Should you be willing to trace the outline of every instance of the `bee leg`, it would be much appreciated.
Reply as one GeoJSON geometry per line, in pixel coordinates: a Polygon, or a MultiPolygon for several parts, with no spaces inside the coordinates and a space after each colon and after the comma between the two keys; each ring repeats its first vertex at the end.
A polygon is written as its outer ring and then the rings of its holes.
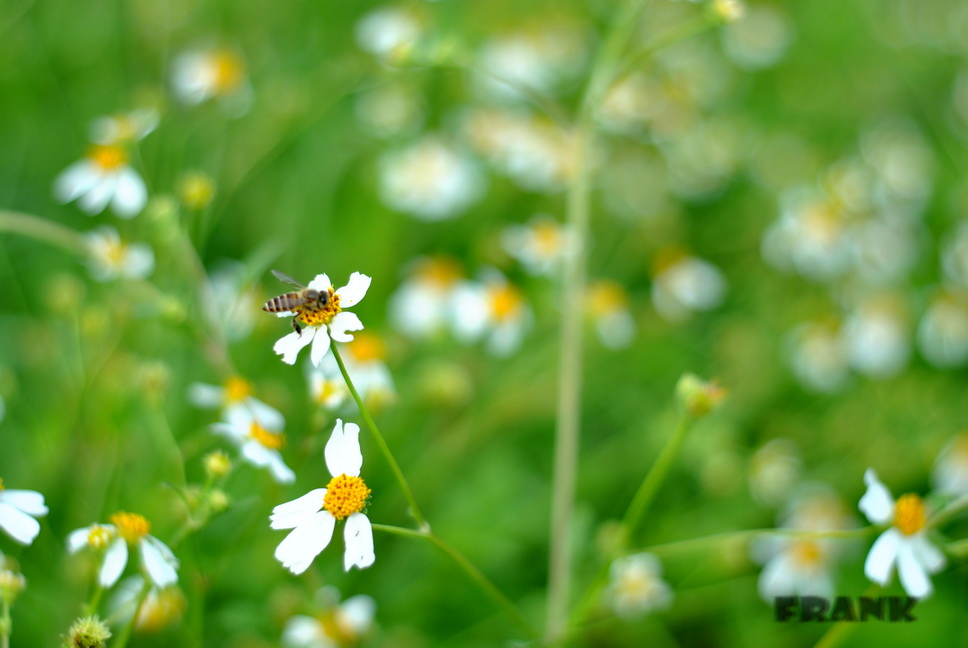
{"type": "Polygon", "coordinates": [[[297,334],[301,336],[301,330],[302,330],[297,321],[298,315],[292,319],[291,322],[293,328],[297,334]]]}

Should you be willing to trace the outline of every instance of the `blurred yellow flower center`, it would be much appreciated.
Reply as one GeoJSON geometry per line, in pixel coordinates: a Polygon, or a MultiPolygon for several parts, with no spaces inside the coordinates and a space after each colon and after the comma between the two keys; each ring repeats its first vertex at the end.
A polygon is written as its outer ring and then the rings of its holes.
{"type": "Polygon", "coordinates": [[[628,297],[622,286],[615,282],[602,280],[593,284],[589,292],[588,302],[591,313],[599,315],[614,312],[622,309],[626,307],[628,302],[628,297]]]}
{"type": "Polygon", "coordinates": [[[299,320],[308,326],[320,326],[330,324],[333,319],[341,310],[339,305],[340,297],[335,292],[331,286],[328,290],[328,299],[325,307],[317,311],[308,311],[300,307],[299,320]]]}
{"type": "Polygon", "coordinates": [[[109,266],[116,267],[121,266],[125,258],[127,248],[126,244],[119,239],[108,238],[105,242],[104,246],[101,250],[105,264],[109,266]]]}
{"type": "Polygon", "coordinates": [[[213,84],[217,92],[222,93],[228,92],[237,88],[241,83],[244,76],[244,69],[242,64],[238,57],[231,53],[222,51],[214,54],[210,62],[213,76],[213,84]]]}
{"type": "Polygon", "coordinates": [[[336,607],[319,614],[317,618],[323,629],[323,634],[337,645],[342,646],[352,645],[357,639],[357,635],[354,631],[351,623],[344,613],[336,607]]]}
{"type": "Polygon", "coordinates": [[[651,575],[643,573],[638,573],[636,569],[636,573],[623,575],[616,584],[615,590],[617,595],[622,598],[638,601],[647,600],[655,596],[658,590],[658,585],[655,580],[651,575]]]}
{"type": "Polygon", "coordinates": [[[159,591],[152,590],[146,598],[136,621],[136,628],[141,631],[158,631],[172,624],[180,619],[186,606],[186,601],[183,593],[176,587],[172,586],[159,591]]]}
{"type": "Polygon", "coordinates": [[[502,284],[490,288],[489,293],[490,306],[495,319],[500,320],[506,319],[513,315],[520,307],[522,300],[520,292],[510,284],[502,284]]]}
{"type": "Polygon", "coordinates": [[[111,145],[104,146],[96,146],[92,148],[89,154],[89,158],[104,171],[116,170],[128,162],[128,155],[123,147],[111,145]]]}
{"type": "Polygon", "coordinates": [[[819,545],[815,542],[807,541],[796,541],[791,547],[790,552],[794,562],[802,566],[813,566],[822,563],[823,555],[819,545]]]}
{"type": "Polygon", "coordinates": [[[438,257],[424,260],[419,266],[416,271],[416,276],[421,280],[433,284],[439,288],[448,288],[454,285],[461,277],[461,272],[459,264],[452,259],[444,257],[438,257]]]}
{"type": "Polygon", "coordinates": [[[924,527],[926,520],[926,512],[923,500],[918,496],[914,494],[907,494],[900,497],[897,501],[895,507],[895,517],[894,524],[900,531],[906,535],[913,535],[919,531],[924,527]]]}
{"type": "Polygon", "coordinates": [[[120,535],[129,543],[135,543],[139,541],[150,532],[150,524],[143,516],[136,514],[124,512],[118,512],[111,516],[110,520],[117,528],[120,535]]]}
{"type": "Polygon", "coordinates": [[[239,377],[231,377],[226,381],[224,386],[225,392],[225,401],[230,404],[238,403],[242,401],[254,392],[250,383],[244,379],[239,377]]]}
{"type": "Polygon", "coordinates": [[[353,340],[347,346],[354,359],[360,362],[369,362],[379,360],[383,360],[386,356],[385,351],[385,347],[381,339],[377,335],[370,333],[362,332],[356,334],[353,340]]]}
{"type": "Polygon", "coordinates": [[[111,530],[100,525],[95,524],[91,528],[88,534],[87,544],[95,549],[99,550],[107,547],[113,537],[111,530]]]}
{"type": "Polygon", "coordinates": [[[178,190],[179,196],[184,205],[192,209],[199,210],[203,209],[211,203],[215,193],[215,185],[213,180],[206,174],[199,172],[191,172],[184,175],[179,181],[178,190]]]}
{"type": "Polygon", "coordinates": [[[253,421],[250,427],[250,437],[265,447],[272,450],[278,450],[285,446],[285,435],[280,432],[273,432],[266,429],[253,421]]]}
{"type": "Polygon", "coordinates": [[[544,257],[551,256],[558,252],[562,245],[563,237],[561,229],[558,224],[551,222],[543,222],[533,226],[532,230],[538,254],[544,257]]]}
{"type": "Polygon", "coordinates": [[[364,507],[371,491],[361,478],[343,474],[332,479],[327,486],[327,491],[324,497],[323,508],[339,521],[354,513],[361,511],[364,507]]]}
{"type": "Polygon", "coordinates": [[[323,380],[317,394],[317,400],[320,404],[324,404],[338,392],[340,383],[338,381],[330,380],[323,380]]]}

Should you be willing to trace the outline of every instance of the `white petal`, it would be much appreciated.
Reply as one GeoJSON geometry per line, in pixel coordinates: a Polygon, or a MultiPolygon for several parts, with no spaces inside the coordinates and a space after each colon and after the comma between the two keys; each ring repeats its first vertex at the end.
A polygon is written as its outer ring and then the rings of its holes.
{"type": "Polygon", "coordinates": [[[872,468],[868,468],[864,477],[867,489],[860,501],[858,506],[870,521],[876,524],[886,524],[893,519],[895,502],[888,489],[879,481],[875,472],[872,468]]]}
{"type": "Polygon", "coordinates": [[[353,336],[347,332],[362,330],[364,326],[356,314],[346,311],[342,311],[334,317],[329,326],[330,335],[334,341],[345,343],[353,340],[353,336]]]}
{"type": "Polygon", "coordinates": [[[786,554],[782,552],[767,562],[762,571],[758,583],[758,589],[762,598],[767,601],[772,601],[774,597],[794,595],[795,589],[790,562],[786,554]]]}
{"type": "Polygon", "coordinates": [[[154,269],[154,255],[151,247],[146,244],[138,243],[133,243],[128,246],[126,258],[124,262],[122,272],[125,277],[131,279],[143,279],[148,277],[154,269]]]}
{"type": "Polygon", "coordinates": [[[867,577],[872,581],[883,586],[888,583],[892,567],[898,555],[900,539],[897,529],[891,528],[886,531],[875,541],[865,561],[864,570],[867,577]]]}
{"type": "Polygon", "coordinates": [[[314,366],[318,366],[328,351],[330,346],[330,336],[327,330],[322,328],[317,329],[316,336],[311,351],[311,361],[314,366]]]}
{"type": "Polygon", "coordinates": [[[312,617],[298,615],[290,618],[286,623],[282,637],[282,645],[288,648],[314,648],[335,646],[327,636],[320,622],[312,617]]]}
{"type": "Polygon", "coordinates": [[[376,603],[372,597],[365,595],[356,595],[346,600],[340,605],[340,609],[347,619],[355,634],[360,635],[364,634],[371,626],[376,610],[376,603]]]}
{"type": "Polygon", "coordinates": [[[337,419],[332,435],[325,448],[324,453],[327,466],[333,476],[344,474],[355,477],[359,476],[363,460],[359,440],[360,427],[352,422],[344,425],[341,420],[337,419]]]}
{"type": "Polygon", "coordinates": [[[321,511],[311,516],[313,517],[297,527],[280,543],[275,552],[275,557],[294,574],[300,574],[306,570],[315,558],[329,543],[332,537],[336,520],[327,512],[321,511]]]}
{"type": "Polygon", "coordinates": [[[355,566],[361,569],[371,566],[375,560],[372,527],[366,515],[359,513],[354,513],[346,519],[344,534],[345,543],[344,570],[349,571],[351,567],[355,566]]]}
{"type": "Polygon", "coordinates": [[[69,554],[73,554],[88,546],[88,540],[92,526],[81,528],[72,531],[67,538],[67,546],[69,554]]]}
{"type": "Polygon", "coordinates": [[[118,173],[117,182],[111,204],[114,211],[120,218],[131,218],[141,212],[147,201],[147,190],[144,182],[134,170],[129,167],[123,167],[118,173]]]}
{"type": "Polygon", "coordinates": [[[0,501],[7,503],[34,517],[42,517],[48,513],[48,509],[44,504],[44,499],[43,495],[35,491],[14,489],[16,490],[6,490],[0,491],[0,501]]]}
{"type": "Polygon", "coordinates": [[[340,307],[345,308],[352,307],[363,299],[372,281],[371,277],[354,271],[351,276],[347,285],[335,291],[340,298],[340,307]]]}
{"type": "Polygon", "coordinates": [[[915,556],[930,574],[940,571],[945,566],[946,562],[945,555],[933,545],[922,532],[910,538],[910,543],[915,556]]]}
{"type": "Polygon", "coordinates": [[[291,365],[295,364],[298,354],[303,348],[311,343],[317,332],[317,328],[311,327],[304,330],[300,333],[293,332],[278,340],[273,347],[273,351],[277,354],[282,356],[283,362],[291,365]]]}
{"type": "Polygon", "coordinates": [[[929,596],[933,590],[930,580],[924,568],[915,555],[910,539],[906,538],[900,544],[897,560],[899,580],[909,596],[920,599],[929,596]]]}
{"type": "Polygon", "coordinates": [[[287,466],[279,453],[272,456],[268,466],[275,480],[280,484],[289,484],[294,483],[296,477],[294,471],[287,466]]]}
{"type": "Polygon", "coordinates": [[[82,210],[92,215],[100,213],[105,209],[114,194],[118,179],[116,174],[102,174],[97,183],[93,185],[87,193],[79,198],[77,204],[82,210]]]}
{"type": "Polygon", "coordinates": [[[223,387],[201,383],[194,383],[189,386],[188,394],[188,398],[191,403],[199,407],[208,408],[220,407],[225,397],[225,390],[223,387]]]}
{"type": "Polygon", "coordinates": [[[97,183],[101,176],[98,167],[89,160],[85,159],[71,165],[60,174],[55,181],[54,188],[54,194],[58,201],[66,203],[74,200],[90,191],[97,183]]]}
{"type": "Polygon", "coordinates": [[[285,423],[284,417],[279,411],[251,396],[246,398],[245,403],[251,411],[257,421],[264,427],[271,430],[280,430],[284,427],[285,423]]]}
{"type": "Polygon", "coordinates": [[[283,529],[294,528],[310,518],[322,508],[324,497],[326,492],[326,488],[317,488],[296,499],[276,506],[270,516],[271,528],[276,529],[283,529]]]}
{"type": "Polygon", "coordinates": [[[168,549],[158,540],[151,536],[146,536],[140,543],[140,548],[142,563],[150,580],[159,587],[164,587],[177,583],[177,573],[174,565],[169,561],[174,558],[168,549]],[[167,551],[162,551],[160,544],[167,551]]]}
{"type": "Polygon", "coordinates": [[[309,283],[307,287],[313,289],[320,291],[327,291],[333,286],[327,274],[319,274],[309,283]]]}
{"type": "Polygon", "coordinates": [[[126,566],[128,559],[128,554],[127,543],[123,538],[119,536],[110,544],[104,556],[103,561],[98,577],[100,585],[104,587],[111,587],[118,581],[126,566]]]}
{"type": "Polygon", "coordinates": [[[27,545],[33,542],[40,530],[40,525],[34,518],[15,507],[0,500],[0,528],[4,529],[13,539],[22,544],[27,545]]]}

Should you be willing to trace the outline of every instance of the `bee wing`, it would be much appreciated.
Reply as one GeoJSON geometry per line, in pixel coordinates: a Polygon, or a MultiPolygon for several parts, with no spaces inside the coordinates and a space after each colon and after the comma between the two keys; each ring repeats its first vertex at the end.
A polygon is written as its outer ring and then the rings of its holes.
{"type": "Polygon", "coordinates": [[[302,289],[306,289],[306,286],[287,275],[279,271],[273,269],[271,271],[274,276],[282,282],[291,284],[302,289]]]}

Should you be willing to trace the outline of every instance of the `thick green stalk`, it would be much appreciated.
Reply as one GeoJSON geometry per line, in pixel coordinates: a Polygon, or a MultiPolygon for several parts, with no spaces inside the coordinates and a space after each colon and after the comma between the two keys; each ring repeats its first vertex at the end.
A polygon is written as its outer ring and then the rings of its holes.
{"type": "Polygon", "coordinates": [[[86,256],[89,252],[89,247],[85,238],[73,230],[53,222],[34,215],[4,210],[0,210],[0,232],[4,231],[24,235],[54,245],[81,256],[86,256]]]}

